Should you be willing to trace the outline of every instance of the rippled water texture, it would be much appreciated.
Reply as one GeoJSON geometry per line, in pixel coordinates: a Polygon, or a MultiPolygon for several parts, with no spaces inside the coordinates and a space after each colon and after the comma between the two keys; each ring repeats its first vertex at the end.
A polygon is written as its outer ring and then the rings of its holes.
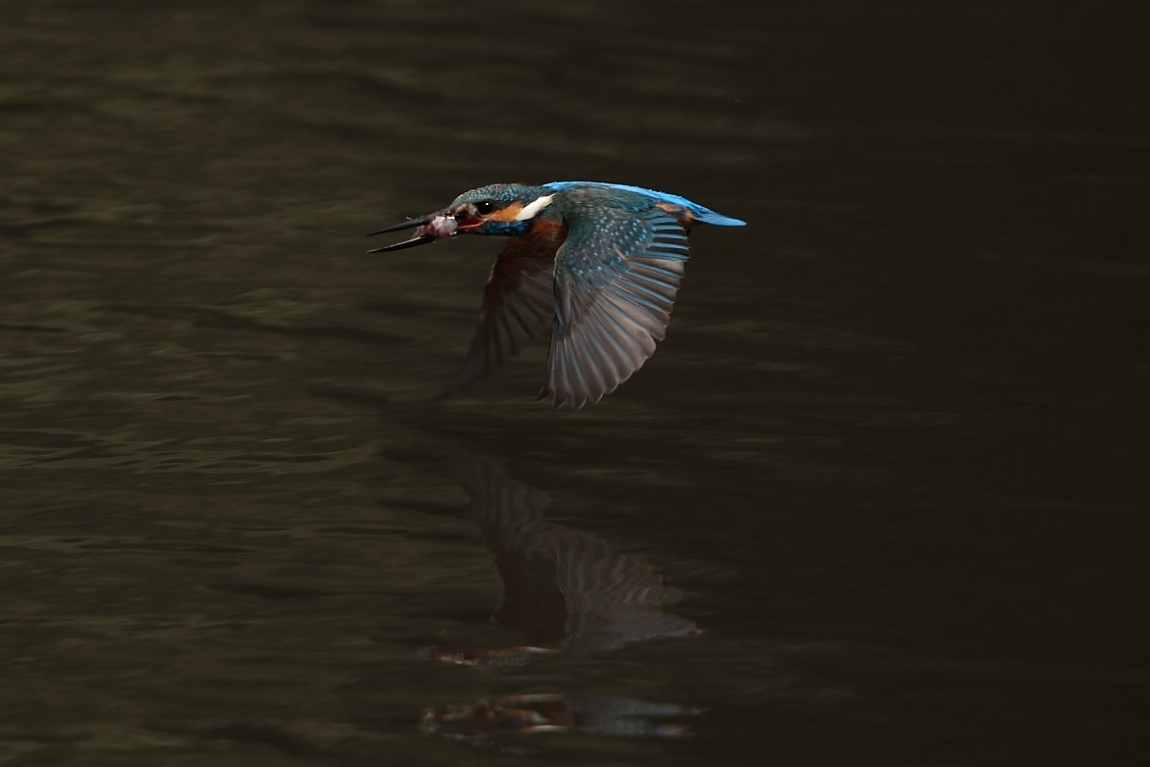
{"type": "Polygon", "coordinates": [[[1142,33],[1134,19],[1031,3],[763,3],[105,2],[7,2],[0,7],[0,760],[13,765],[465,765],[504,756],[520,764],[1139,764],[1148,718],[1147,500],[1150,285],[1145,219],[1150,171],[1142,33]],[[441,208],[463,190],[491,182],[593,178],[664,189],[750,222],[745,230],[700,227],[667,339],[647,366],[600,405],[574,414],[535,403],[546,347],[541,344],[466,397],[433,403],[464,357],[496,241],[477,237],[369,257],[366,232],[441,208]]]}

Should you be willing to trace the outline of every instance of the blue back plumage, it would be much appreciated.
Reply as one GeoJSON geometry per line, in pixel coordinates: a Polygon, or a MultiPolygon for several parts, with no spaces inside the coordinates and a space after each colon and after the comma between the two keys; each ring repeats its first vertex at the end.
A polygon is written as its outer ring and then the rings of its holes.
{"type": "Polygon", "coordinates": [[[578,187],[593,187],[611,190],[616,190],[639,194],[654,200],[684,207],[691,211],[697,221],[713,225],[734,227],[745,226],[747,222],[734,218],[725,216],[685,198],[677,195],[630,185],[602,182],[572,181],[559,181],[543,184],[547,189],[560,190],[578,187]]]}

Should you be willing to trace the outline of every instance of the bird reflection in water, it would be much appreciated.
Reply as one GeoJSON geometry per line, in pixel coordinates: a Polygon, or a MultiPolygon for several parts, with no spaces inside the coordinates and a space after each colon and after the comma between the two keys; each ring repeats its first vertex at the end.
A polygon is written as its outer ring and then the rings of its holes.
{"type": "Polygon", "coordinates": [[[581,731],[614,736],[672,738],[683,737],[689,734],[688,727],[678,722],[663,721],[668,717],[683,717],[702,713],[699,708],[620,697],[578,697],[555,694],[503,695],[482,699],[476,703],[427,709],[421,724],[422,731],[456,740],[479,741],[497,732],[536,733],[581,731]]]}
{"type": "MultiPolygon", "coordinates": [[[[525,641],[519,645],[495,649],[457,650],[432,649],[429,656],[441,661],[470,666],[505,667],[523,666],[533,655],[566,651],[585,652],[609,651],[637,642],[700,633],[694,622],[663,610],[681,599],[682,592],[665,584],[652,565],[640,556],[622,553],[598,537],[545,521],[542,513],[551,501],[545,494],[508,478],[505,469],[470,455],[457,454],[450,460],[450,472],[471,498],[470,515],[480,525],[484,542],[493,554],[504,585],[502,602],[492,617],[499,623],[522,633],[525,641]]],[[[627,698],[581,697],[552,694],[489,697],[470,704],[425,709],[422,731],[465,740],[482,739],[497,732],[548,732],[578,730],[613,735],[678,738],[686,733],[685,726],[660,719],[696,715],[701,709],[627,698]]]]}

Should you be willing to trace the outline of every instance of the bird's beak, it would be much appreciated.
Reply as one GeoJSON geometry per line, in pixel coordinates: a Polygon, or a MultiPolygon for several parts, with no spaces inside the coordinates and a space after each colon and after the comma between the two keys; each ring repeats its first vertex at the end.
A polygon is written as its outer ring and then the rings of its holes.
{"type": "Polygon", "coordinates": [[[458,232],[458,222],[456,218],[445,209],[434,213],[410,220],[372,232],[366,236],[371,236],[398,231],[411,228],[417,228],[415,233],[407,240],[388,246],[366,251],[370,253],[391,252],[430,243],[440,238],[452,236],[458,232]]]}

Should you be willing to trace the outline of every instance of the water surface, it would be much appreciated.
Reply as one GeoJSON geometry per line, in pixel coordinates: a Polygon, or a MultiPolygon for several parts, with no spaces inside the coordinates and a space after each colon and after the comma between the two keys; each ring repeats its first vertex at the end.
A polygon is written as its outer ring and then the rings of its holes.
{"type": "Polygon", "coordinates": [[[898,3],[671,4],[514,3],[492,6],[351,0],[338,3],[13,3],[0,10],[0,238],[0,562],[0,753],[8,764],[471,764],[502,754],[524,763],[667,764],[1133,764],[1146,719],[1148,288],[1144,218],[1150,151],[1134,23],[1102,12],[973,2],[929,10],[898,3]],[[389,256],[365,256],[367,231],[440,208],[464,189],[500,180],[600,179],[664,189],[749,221],[747,230],[699,229],[668,339],[646,367],[603,403],[575,414],[532,401],[542,379],[543,345],[464,398],[433,404],[466,350],[495,241],[474,237],[389,256]]]}

